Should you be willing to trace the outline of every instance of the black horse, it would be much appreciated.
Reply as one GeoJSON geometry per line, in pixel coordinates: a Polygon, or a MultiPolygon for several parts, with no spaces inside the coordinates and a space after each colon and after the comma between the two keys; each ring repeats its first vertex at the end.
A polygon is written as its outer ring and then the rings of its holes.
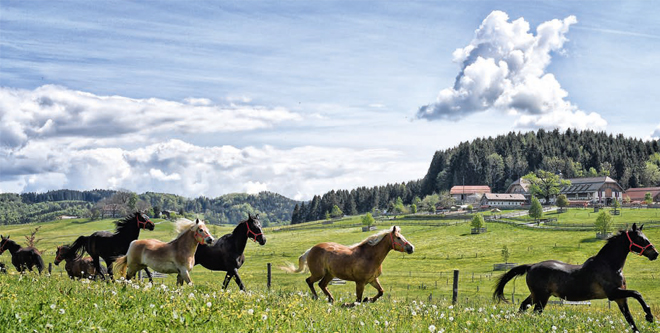
{"type": "MultiPolygon", "coordinates": [[[[58,266],[61,261],[66,261],[65,269],[71,279],[78,278],[78,279],[87,278],[95,278],[97,275],[93,260],[91,257],[79,257],[75,251],[70,251],[70,246],[67,245],[57,246],[56,257],[53,263],[58,266]]],[[[107,273],[104,269],[101,273],[103,275],[107,273]]]]}
{"type": "Polygon", "coordinates": [[[40,253],[35,247],[22,247],[12,240],[9,239],[10,236],[5,237],[0,235],[0,256],[5,250],[9,250],[12,256],[12,263],[19,272],[23,272],[25,270],[33,271],[33,267],[36,267],[40,273],[44,270],[44,263],[40,253]]]}
{"type": "Polygon", "coordinates": [[[266,242],[258,216],[249,215],[248,219],[239,223],[231,234],[227,234],[218,239],[212,245],[199,244],[195,256],[195,265],[200,264],[209,270],[222,271],[227,271],[223,284],[223,289],[226,289],[233,276],[240,290],[246,290],[237,271],[241,267],[245,260],[244,251],[248,237],[263,246],[266,242]]]}
{"type": "Polygon", "coordinates": [[[658,252],[642,232],[643,225],[638,228],[634,223],[632,229],[627,231],[621,231],[610,239],[597,255],[587,259],[583,265],[570,265],[559,261],[551,260],[529,265],[522,265],[515,267],[500,277],[493,295],[494,299],[505,301],[504,290],[506,283],[516,276],[527,274],[526,281],[531,294],[522,303],[520,307],[522,313],[534,304],[534,311],[541,313],[546,305],[550,296],[554,296],[571,301],[580,301],[607,298],[616,302],[628,323],[632,326],[634,331],[638,331],[631,314],[627,302],[628,297],[635,298],[641,305],[646,314],[646,320],[650,322],[654,320],[650,307],[646,303],[639,292],[626,289],[626,282],[622,270],[629,252],[645,256],[651,260],[657,259],[658,252]]]}
{"type": "MultiPolygon", "coordinates": [[[[92,257],[96,271],[96,275],[100,275],[105,280],[104,271],[101,267],[99,257],[106,262],[108,276],[113,277],[112,264],[117,257],[125,255],[132,241],[138,239],[139,235],[140,229],[154,230],[154,224],[147,215],[137,212],[132,215],[115,222],[117,230],[113,233],[106,231],[98,231],[89,236],[80,236],[71,246],[70,251],[76,252],[77,256],[82,256],[86,251],[92,257]]],[[[151,273],[146,269],[145,270],[151,282],[151,273]]]]}

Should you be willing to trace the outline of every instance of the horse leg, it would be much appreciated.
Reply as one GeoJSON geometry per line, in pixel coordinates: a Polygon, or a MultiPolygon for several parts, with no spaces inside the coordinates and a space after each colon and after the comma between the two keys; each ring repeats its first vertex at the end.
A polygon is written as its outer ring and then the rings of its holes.
{"type": "Polygon", "coordinates": [[[99,256],[92,256],[94,266],[96,271],[95,276],[96,276],[100,275],[103,280],[105,280],[105,275],[103,274],[101,269],[99,256]]]}
{"type": "Polygon", "coordinates": [[[226,275],[223,282],[223,287],[222,285],[223,290],[226,290],[233,276],[231,275],[230,271],[227,271],[226,275]]]}
{"type": "Polygon", "coordinates": [[[328,285],[333,278],[334,277],[330,274],[326,274],[321,280],[319,283],[319,287],[328,298],[328,302],[333,303],[334,302],[334,298],[327,288],[328,285]]]}
{"type": "Polygon", "coordinates": [[[190,279],[189,272],[185,269],[180,269],[177,278],[177,284],[179,284],[183,285],[183,281],[184,282],[188,284],[192,284],[191,277],[190,279]]]}
{"type": "Polygon", "coordinates": [[[608,295],[608,299],[616,299],[632,297],[638,301],[642,307],[646,315],[645,319],[650,322],[654,322],[654,319],[650,308],[644,300],[640,293],[634,290],[618,289],[608,295]]]}
{"type": "Polygon", "coordinates": [[[319,277],[312,275],[306,279],[306,281],[312,293],[312,296],[314,300],[318,299],[318,296],[316,292],[314,287],[314,283],[320,280],[323,277],[319,277]]]}
{"type": "Polygon", "coordinates": [[[373,303],[374,302],[381,297],[384,293],[384,291],[382,287],[379,282],[378,278],[376,278],[373,282],[369,283],[378,291],[378,293],[375,297],[371,298],[366,298],[362,301],[365,302],[367,302],[368,301],[373,303]]]}
{"type": "Polygon", "coordinates": [[[524,312],[531,306],[532,302],[532,295],[530,295],[522,302],[520,308],[519,307],[519,312],[524,312]]]}
{"type": "Polygon", "coordinates": [[[532,298],[535,305],[534,310],[534,312],[536,312],[539,314],[541,314],[546,306],[550,296],[549,294],[541,293],[535,293],[533,298],[532,298]]]}
{"type": "Polygon", "coordinates": [[[634,333],[635,332],[639,332],[633,319],[628,306],[626,298],[622,298],[618,299],[615,299],[615,301],[619,307],[620,310],[624,316],[624,317],[629,324],[632,328],[634,333]]]}
{"type": "Polygon", "coordinates": [[[149,268],[145,267],[144,270],[148,278],[150,283],[153,283],[153,281],[151,273],[148,269],[149,268]]]}
{"type": "Polygon", "coordinates": [[[240,290],[245,291],[245,287],[238,273],[238,269],[234,269],[234,273],[235,281],[238,286],[240,290]]]}
{"type": "Polygon", "coordinates": [[[356,302],[362,302],[362,298],[364,290],[365,284],[364,282],[360,282],[356,281],[356,302]]]}

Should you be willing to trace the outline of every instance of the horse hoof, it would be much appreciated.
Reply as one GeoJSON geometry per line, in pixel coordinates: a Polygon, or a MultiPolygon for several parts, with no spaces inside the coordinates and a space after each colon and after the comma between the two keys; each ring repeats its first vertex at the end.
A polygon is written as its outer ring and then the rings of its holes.
{"type": "Polygon", "coordinates": [[[361,301],[363,302],[367,303],[365,302],[370,302],[370,299],[367,297],[366,297],[361,301]]]}
{"type": "Polygon", "coordinates": [[[654,322],[654,318],[652,314],[647,314],[645,318],[648,322],[652,323],[654,322]]]}

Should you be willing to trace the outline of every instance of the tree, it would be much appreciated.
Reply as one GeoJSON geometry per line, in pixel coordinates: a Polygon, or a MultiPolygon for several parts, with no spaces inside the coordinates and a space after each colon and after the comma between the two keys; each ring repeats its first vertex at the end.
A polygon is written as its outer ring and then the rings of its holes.
{"type": "Polygon", "coordinates": [[[344,215],[341,209],[336,205],[334,205],[330,214],[331,217],[334,218],[338,218],[343,216],[344,215]]]}
{"type": "Polygon", "coordinates": [[[550,198],[560,193],[561,187],[571,185],[570,181],[563,179],[558,175],[544,170],[539,170],[535,173],[531,172],[523,177],[523,179],[527,180],[529,184],[529,191],[535,196],[544,198],[546,204],[550,204],[550,198]]]}
{"type": "Polygon", "coordinates": [[[613,204],[612,202],[612,206],[614,209],[614,214],[617,215],[617,211],[620,207],[621,205],[618,199],[614,199],[613,204]]]}
{"type": "Polygon", "coordinates": [[[540,202],[536,197],[532,197],[531,202],[531,206],[529,210],[529,216],[537,220],[542,217],[543,213],[543,209],[540,202]]]}
{"type": "Polygon", "coordinates": [[[374,224],[375,220],[372,215],[371,213],[366,213],[362,218],[362,224],[368,227],[372,226],[374,224]]]}
{"type": "Polygon", "coordinates": [[[556,205],[560,208],[560,212],[563,212],[563,208],[568,206],[569,204],[569,202],[566,196],[567,195],[561,194],[557,196],[556,205]]]}
{"type": "Polygon", "coordinates": [[[502,258],[506,264],[507,262],[508,264],[508,260],[510,256],[510,252],[507,245],[504,245],[501,251],[502,258]]]}
{"type": "Polygon", "coordinates": [[[417,212],[417,206],[416,204],[412,204],[411,207],[411,212],[414,214],[418,213],[417,212]]]}
{"type": "Polygon", "coordinates": [[[324,215],[324,218],[327,220],[331,219],[331,217],[330,212],[326,211],[324,215]]]}
{"type": "Polygon", "coordinates": [[[653,202],[653,200],[651,192],[647,192],[645,195],[644,202],[649,205],[651,205],[653,202]]]}
{"type": "Polygon", "coordinates": [[[485,222],[484,218],[482,214],[475,214],[472,219],[471,222],[471,227],[475,229],[480,229],[485,227],[485,222]]]}
{"type": "Polygon", "coordinates": [[[631,198],[629,197],[631,196],[625,195],[623,199],[623,200],[625,204],[630,204],[631,202],[631,198]]]}
{"type": "Polygon", "coordinates": [[[504,174],[504,160],[500,154],[493,153],[488,155],[486,159],[487,168],[486,177],[486,181],[491,188],[495,189],[501,180],[504,174]]]}
{"type": "Polygon", "coordinates": [[[610,232],[611,232],[613,224],[613,217],[604,211],[601,211],[596,220],[595,224],[594,224],[596,229],[598,233],[602,235],[606,235],[610,232]]]}

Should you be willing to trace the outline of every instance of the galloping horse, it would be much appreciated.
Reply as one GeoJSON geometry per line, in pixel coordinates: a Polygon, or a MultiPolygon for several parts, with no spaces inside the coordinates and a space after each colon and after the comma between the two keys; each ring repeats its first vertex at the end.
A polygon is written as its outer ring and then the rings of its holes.
{"type": "Polygon", "coordinates": [[[606,245],[599,251],[597,255],[589,258],[581,265],[571,265],[555,260],[545,261],[535,264],[521,265],[513,268],[499,278],[496,288],[493,294],[494,299],[505,301],[504,288],[507,282],[517,276],[527,274],[526,281],[531,294],[522,303],[519,310],[523,312],[533,304],[535,311],[541,314],[551,295],[570,301],[580,301],[607,298],[616,302],[628,323],[632,326],[633,331],[638,331],[631,314],[627,302],[628,297],[635,298],[641,305],[646,314],[645,320],[653,323],[653,316],[650,308],[643,299],[639,292],[632,290],[627,290],[622,270],[629,252],[645,256],[651,260],[657,259],[658,252],[642,232],[643,225],[638,228],[634,223],[631,230],[623,231],[609,239],[606,245]]]}
{"type": "Polygon", "coordinates": [[[40,274],[44,268],[44,263],[40,253],[35,247],[29,247],[23,248],[14,241],[9,239],[10,236],[5,237],[0,235],[0,256],[5,250],[9,250],[12,256],[12,263],[19,273],[25,270],[33,271],[33,267],[36,266],[40,274]]]}
{"type": "Polygon", "coordinates": [[[200,264],[204,267],[210,270],[223,271],[227,271],[223,284],[223,289],[226,289],[232,278],[235,277],[236,284],[239,286],[240,290],[246,290],[237,271],[245,261],[244,251],[248,237],[262,245],[266,244],[266,239],[261,228],[261,225],[257,215],[253,216],[249,214],[248,219],[241,222],[237,225],[231,234],[227,234],[218,239],[211,245],[200,244],[195,254],[195,265],[200,264]]]}
{"type": "MultiPolygon", "coordinates": [[[[140,229],[154,230],[154,224],[147,215],[136,212],[133,215],[116,222],[116,230],[114,234],[107,231],[98,231],[89,236],[80,236],[71,246],[70,251],[74,251],[81,257],[85,251],[92,257],[96,271],[96,274],[105,279],[100,263],[99,257],[103,258],[107,266],[107,272],[112,278],[112,264],[116,257],[126,254],[131,242],[139,237],[140,229]]],[[[150,280],[151,280],[151,275],[149,271],[145,270],[150,280]]]]}
{"type": "Polygon", "coordinates": [[[205,224],[198,219],[194,222],[186,219],[179,219],[176,224],[176,229],[179,234],[176,239],[166,243],[156,239],[145,239],[132,241],[126,255],[118,258],[115,263],[115,268],[123,277],[124,273],[129,280],[134,276],[137,271],[150,267],[155,270],[162,273],[177,273],[177,284],[182,285],[184,281],[189,284],[192,283],[189,274],[194,265],[194,254],[199,244],[211,244],[214,239],[210,234],[205,224]]]}
{"type": "MultiPolygon", "coordinates": [[[[53,264],[58,265],[62,260],[66,261],[65,268],[70,278],[91,278],[96,276],[96,270],[92,257],[87,257],[83,258],[77,255],[75,251],[71,251],[68,245],[57,246],[56,257],[53,264]]],[[[103,268],[102,274],[106,273],[103,268]]]]}
{"type": "Polygon", "coordinates": [[[286,271],[299,273],[304,270],[306,264],[309,268],[311,276],[306,279],[314,299],[318,298],[313,284],[320,280],[318,285],[328,298],[329,302],[333,302],[334,298],[326,288],[334,276],[344,280],[356,282],[356,296],[357,302],[374,302],[383,295],[384,291],[378,279],[382,271],[382,263],[387,255],[392,250],[413,254],[414,246],[401,235],[399,227],[395,226],[390,230],[386,230],[371,236],[359,243],[351,246],[346,246],[331,242],[318,244],[308,250],[299,257],[299,266],[297,270],[292,264],[288,267],[280,267],[286,271]],[[379,292],[375,297],[362,299],[364,288],[367,283],[371,284],[379,292]]]}

